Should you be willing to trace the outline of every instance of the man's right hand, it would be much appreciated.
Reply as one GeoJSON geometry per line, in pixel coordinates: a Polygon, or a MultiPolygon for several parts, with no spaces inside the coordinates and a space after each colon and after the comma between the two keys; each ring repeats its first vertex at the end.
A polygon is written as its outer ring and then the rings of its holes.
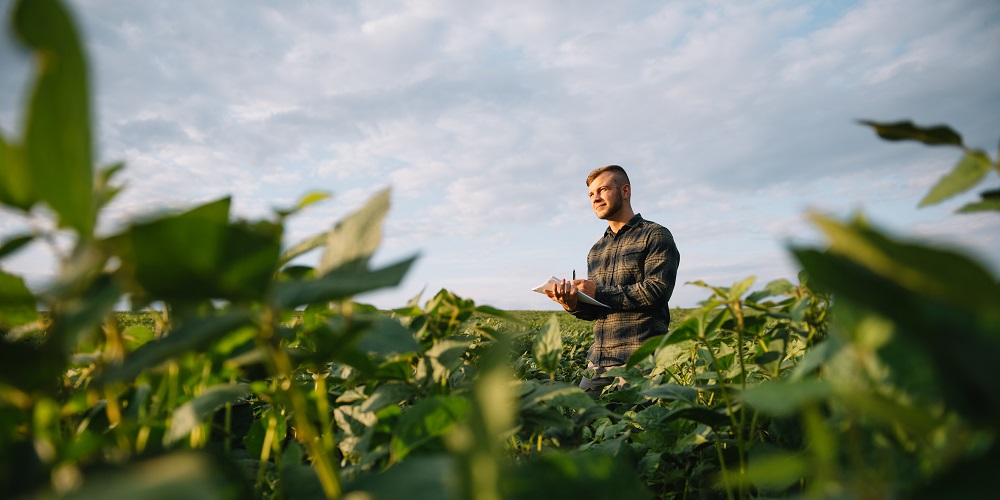
{"type": "Polygon", "coordinates": [[[578,289],[586,289],[587,280],[576,280],[568,281],[564,279],[554,285],[552,290],[545,290],[546,295],[559,304],[567,311],[572,311],[576,309],[578,304],[577,297],[578,289]]]}

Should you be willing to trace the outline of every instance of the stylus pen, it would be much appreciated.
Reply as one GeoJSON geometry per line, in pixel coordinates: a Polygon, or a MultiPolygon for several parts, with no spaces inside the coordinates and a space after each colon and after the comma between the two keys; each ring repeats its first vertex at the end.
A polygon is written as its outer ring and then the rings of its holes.
{"type": "Polygon", "coordinates": [[[575,269],[573,269],[572,274],[572,279],[575,280],[576,278],[575,269]]]}

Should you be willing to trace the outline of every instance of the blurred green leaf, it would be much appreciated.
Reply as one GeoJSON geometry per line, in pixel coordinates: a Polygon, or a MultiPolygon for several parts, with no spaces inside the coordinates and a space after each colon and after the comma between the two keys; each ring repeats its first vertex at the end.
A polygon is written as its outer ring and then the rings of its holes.
{"type": "Polygon", "coordinates": [[[668,401],[681,400],[693,404],[697,403],[698,397],[698,393],[696,389],[692,387],[679,385],[674,383],[665,383],[647,389],[640,392],[641,395],[655,399],[662,399],[668,401]]]}
{"type": "MultiPolygon", "coordinates": [[[[996,314],[995,301],[987,302],[997,294],[982,286],[980,297],[967,297],[968,289],[942,295],[938,289],[905,289],[899,275],[885,276],[845,256],[805,249],[795,249],[795,256],[810,273],[815,283],[835,293],[838,301],[843,301],[875,311],[894,322],[902,340],[921,350],[933,362],[930,368],[935,371],[942,386],[942,394],[953,407],[972,421],[996,426],[995,415],[1000,414],[1000,387],[992,383],[993,365],[1000,356],[1000,317],[996,314]]],[[[945,254],[937,261],[927,265],[936,267],[952,265],[954,269],[953,280],[941,282],[949,286],[966,285],[962,268],[952,260],[960,260],[953,254],[945,254]]],[[[936,255],[944,252],[923,249],[936,255]]],[[[946,271],[923,268],[941,273],[946,271]]]]}
{"type": "Polygon", "coordinates": [[[739,282],[735,283],[730,289],[727,297],[729,301],[736,302],[740,300],[743,295],[751,288],[756,279],[756,276],[751,276],[739,282]]]}
{"type": "Polygon", "coordinates": [[[779,279],[770,282],[761,290],[754,292],[747,296],[746,301],[751,302],[758,302],[762,299],[774,296],[790,294],[795,290],[795,286],[786,279],[779,279]]]}
{"type": "Polygon", "coordinates": [[[91,474],[79,489],[59,497],[70,500],[103,500],[111,498],[123,499],[130,498],[155,499],[182,498],[186,500],[216,500],[249,498],[253,496],[243,479],[231,465],[207,453],[191,451],[182,451],[145,460],[118,468],[106,468],[91,474]]]}
{"type": "Polygon", "coordinates": [[[800,481],[809,473],[810,465],[806,458],[797,453],[773,452],[763,456],[753,457],[748,461],[745,475],[739,476],[737,470],[728,477],[734,477],[758,488],[769,488],[781,490],[800,481]]]}
{"type": "Polygon", "coordinates": [[[285,210],[276,210],[277,214],[282,217],[286,217],[297,213],[307,207],[330,198],[331,194],[325,191],[310,191],[301,197],[293,208],[285,210]]]}
{"type": "Polygon", "coordinates": [[[250,457],[259,458],[263,457],[263,450],[267,431],[273,419],[275,430],[275,437],[282,442],[287,434],[287,421],[284,415],[274,407],[269,407],[261,413],[260,417],[254,420],[243,439],[243,443],[250,457]]]}
{"type": "Polygon", "coordinates": [[[834,390],[828,382],[813,379],[792,382],[780,381],[771,381],[762,383],[747,390],[740,395],[740,399],[760,411],[777,416],[785,416],[790,415],[803,406],[823,401],[830,397],[834,390]]]}
{"type": "Polygon", "coordinates": [[[407,455],[422,445],[436,438],[440,438],[449,432],[456,424],[465,420],[471,412],[472,405],[468,399],[455,396],[437,396],[418,401],[403,413],[396,425],[391,441],[392,455],[395,461],[403,460],[407,455]]]}
{"type": "Polygon", "coordinates": [[[36,299],[20,277],[0,271],[0,330],[6,330],[12,327],[23,325],[38,319],[36,299]]]}
{"type": "Polygon", "coordinates": [[[345,299],[357,294],[386,287],[398,285],[416,259],[415,256],[375,271],[359,270],[352,266],[344,269],[335,269],[318,279],[277,283],[275,287],[275,300],[281,308],[293,308],[309,304],[345,299]]]}
{"type": "Polygon", "coordinates": [[[358,349],[381,356],[389,356],[397,354],[412,353],[419,351],[419,346],[411,331],[404,327],[396,320],[380,314],[373,318],[372,325],[360,337],[357,344],[358,349]]]}
{"type": "Polygon", "coordinates": [[[106,383],[133,378],[144,370],[154,367],[165,361],[188,351],[203,349],[226,334],[252,324],[252,317],[245,311],[234,311],[220,315],[191,320],[157,341],[146,343],[128,355],[122,364],[108,366],[104,373],[97,379],[101,383],[106,383]]]}
{"type": "MultiPolygon", "coordinates": [[[[85,241],[91,237],[95,221],[92,197],[92,150],[90,120],[90,97],[86,60],[73,19],[60,2],[52,0],[19,1],[13,15],[15,32],[38,56],[37,77],[31,97],[24,139],[24,160],[32,177],[32,188],[59,216],[60,225],[74,228],[85,241]]],[[[17,192],[24,194],[22,185],[17,192]]]]}
{"type": "Polygon", "coordinates": [[[414,389],[409,384],[398,382],[390,382],[379,385],[371,395],[361,406],[361,410],[365,412],[376,412],[388,406],[394,406],[406,401],[415,395],[414,389]]]}
{"type": "Polygon", "coordinates": [[[279,258],[278,265],[283,267],[293,259],[325,244],[327,240],[327,231],[305,239],[282,252],[279,258]]]}
{"type": "Polygon", "coordinates": [[[970,189],[980,182],[983,177],[991,170],[992,165],[987,155],[981,150],[967,152],[957,164],[951,172],[942,177],[919,203],[920,207],[936,204],[944,200],[970,189]]]}
{"type": "Polygon", "coordinates": [[[717,427],[726,426],[732,424],[730,417],[716,411],[703,407],[690,407],[673,410],[666,416],[665,420],[684,419],[704,424],[710,427],[717,427]]]}
{"type": "Polygon", "coordinates": [[[326,248],[317,267],[317,273],[322,275],[331,270],[348,266],[367,267],[368,260],[378,247],[381,240],[381,223],[389,208],[390,191],[386,189],[373,196],[364,207],[353,213],[337,224],[327,235],[326,248]]]}
{"type": "Polygon", "coordinates": [[[249,386],[245,384],[227,384],[208,387],[198,396],[182,405],[173,411],[169,428],[164,438],[164,443],[169,445],[186,436],[196,427],[226,403],[232,403],[246,396],[251,393],[249,386]]]}
{"type": "Polygon", "coordinates": [[[958,210],[959,213],[971,213],[987,211],[1000,211],[1000,189],[990,190],[981,193],[981,201],[967,204],[958,210]]]}
{"type": "Polygon", "coordinates": [[[553,376],[558,371],[563,348],[561,332],[558,317],[553,313],[546,323],[536,334],[533,343],[532,351],[533,357],[540,370],[553,376]]]}
{"type": "Polygon", "coordinates": [[[95,181],[94,190],[95,208],[98,212],[115,198],[122,190],[121,186],[112,185],[112,178],[118,173],[124,169],[124,163],[119,162],[98,171],[95,181]]]}
{"type": "Polygon", "coordinates": [[[376,500],[395,500],[403,498],[410,500],[436,500],[461,498],[462,485],[460,477],[457,473],[459,457],[443,454],[415,456],[378,474],[365,474],[345,483],[345,498],[352,498],[376,500]]]}
{"type": "Polygon", "coordinates": [[[543,403],[553,406],[560,406],[568,408],[581,409],[588,408],[596,404],[593,399],[577,386],[560,382],[543,384],[532,381],[522,381],[522,390],[527,390],[522,395],[520,400],[519,409],[523,411],[543,403]]]}
{"type": "Polygon", "coordinates": [[[21,148],[14,144],[7,144],[0,133],[0,203],[26,211],[30,209],[37,200],[37,195],[34,190],[30,172],[27,164],[24,160],[21,148]]]}
{"type": "Polygon", "coordinates": [[[269,288],[280,250],[281,227],[267,222],[228,224],[230,199],[225,198],[180,214],[133,226],[124,235],[126,243],[121,250],[134,268],[135,278],[142,287],[155,297],[168,300],[241,299],[261,299],[269,288]]]}
{"type": "Polygon", "coordinates": [[[66,359],[49,346],[45,345],[40,346],[33,342],[25,340],[10,342],[0,336],[0,383],[0,391],[3,385],[9,385],[23,391],[52,393],[62,389],[60,375],[64,372],[66,365],[66,359]]]}
{"type": "Polygon", "coordinates": [[[944,125],[925,127],[916,126],[910,121],[906,121],[887,123],[881,123],[870,121],[860,120],[859,123],[871,127],[883,139],[892,141],[909,140],[918,141],[928,145],[949,145],[962,146],[962,139],[960,135],[949,127],[944,125]]]}
{"type": "Polygon", "coordinates": [[[810,218],[827,236],[830,241],[830,251],[844,256],[888,280],[914,292],[926,294],[964,308],[993,308],[1000,303],[1000,284],[983,266],[964,255],[952,251],[936,249],[920,244],[896,241],[876,231],[859,224],[846,225],[814,213],[810,218]]]}
{"type": "Polygon", "coordinates": [[[595,452],[572,453],[556,453],[543,455],[508,468],[502,476],[500,487],[503,498],[550,500],[554,498],[605,498],[642,499],[651,497],[649,491],[642,486],[634,469],[628,462],[610,454],[595,452]]]}
{"type": "Polygon", "coordinates": [[[1000,468],[1000,444],[995,440],[989,449],[979,453],[971,453],[951,465],[946,470],[914,486],[907,497],[916,500],[934,500],[944,498],[993,498],[996,494],[996,486],[989,478],[993,477],[1000,468]]]}
{"type": "Polygon", "coordinates": [[[96,333],[98,328],[112,312],[115,305],[121,297],[121,290],[115,282],[105,275],[97,280],[75,301],[53,315],[49,341],[56,342],[64,355],[68,355],[79,347],[81,342],[90,334],[96,333]]]}
{"type": "Polygon", "coordinates": [[[0,245],[0,259],[12,254],[19,250],[34,240],[34,236],[30,234],[23,235],[19,235],[9,238],[0,245]]]}

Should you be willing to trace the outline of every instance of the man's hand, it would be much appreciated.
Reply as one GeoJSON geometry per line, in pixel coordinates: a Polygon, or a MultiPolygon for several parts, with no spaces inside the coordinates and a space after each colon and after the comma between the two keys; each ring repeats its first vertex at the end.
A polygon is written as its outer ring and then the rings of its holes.
{"type": "Polygon", "coordinates": [[[592,298],[596,298],[596,283],[592,281],[588,280],[575,280],[571,282],[577,289],[579,291],[591,297],[592,298]]]}
{"type": "Polygon", "coordinates": [[[577,297],[578,291],[582,291],[589,295],[596,291],[596,284],[587,280],[576,280],[568,281],[564,279],[554,285],[552,290],[545,290],[546,295],[559,304],[567,311],[572,311],[576,309],[578,304],[577,297]],[[592,291],[587,292],[588,288],[592,291]]]}

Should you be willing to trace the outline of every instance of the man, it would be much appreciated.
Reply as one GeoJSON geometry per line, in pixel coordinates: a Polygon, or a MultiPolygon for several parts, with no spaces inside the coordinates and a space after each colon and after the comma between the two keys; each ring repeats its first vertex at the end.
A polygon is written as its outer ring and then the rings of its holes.
{"type": "Polygon", "coordinates": [[[631,203],[631,185],[625,170],[616,164],[595,169],[588,175],[587,184],[593,209],[599,218],[607,221],[609,227],[588,253],[588,277],[584,280],[562,281],[545,293],[577,318],[594,321],[594,342],[588,353],[588,370],[595,370],[594,378],[583,377],[580,388],[595,396],[612,382],[612,378],[601,376],[609,369],[625,365],[630,354],[649,338],[667,333],[670,321],[669,302],[675,284],[680,255],[669,230],[634,213],[631,203]],[[583,303],[577,300],[579,291],[589,295],[610,308],[583,303]]]}

